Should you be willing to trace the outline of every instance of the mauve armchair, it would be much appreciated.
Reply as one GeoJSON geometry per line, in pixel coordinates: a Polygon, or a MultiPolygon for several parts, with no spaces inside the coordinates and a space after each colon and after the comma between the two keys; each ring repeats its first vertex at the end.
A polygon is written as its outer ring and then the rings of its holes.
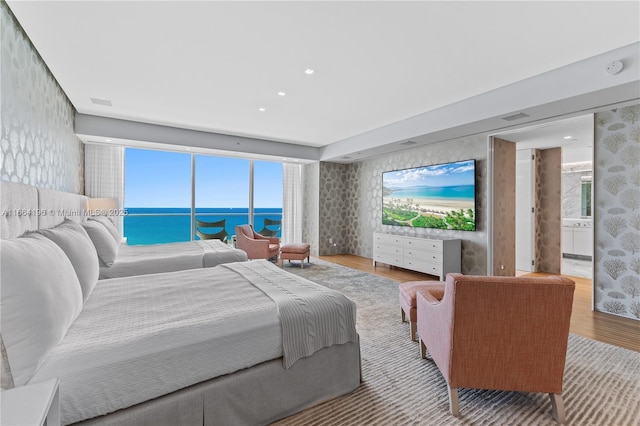
{"type": "Polygon", "coordinates": [[[548,393],[551,399],[553,417],[559,423],[564,423],[564,408],[562,398],[563,379],[575,282],[567,278],[558,276],[539,278],[468,276],[460,274],[447,274],[444,295],[440,301],[426,289],[417,293],[417,330],[420,337],[421,356],[425,359],[427,350],[448,384],[450,409],[453,416],[459,416],[457,389],[461,387],[483,389],[548,393]]]}
{"type": "Polygon", "coordinates": [[[275,257],[277,261],[280,247],[278,238],[262,236],[254,231],[252,225],[240,225],[235,227],[236,235],[236,247],[246,252],[249,259],[270,259],[275,257]]]}

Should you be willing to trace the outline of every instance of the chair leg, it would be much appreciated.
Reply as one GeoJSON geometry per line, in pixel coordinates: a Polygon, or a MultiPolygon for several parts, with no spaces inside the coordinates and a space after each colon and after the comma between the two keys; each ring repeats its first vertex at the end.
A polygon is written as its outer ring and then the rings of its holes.
{"type": "Polygon", "coordinates": [[[552,414],[557,423],[561,424],[565,424],[565,413],[563,401],[561,394],[555,394],[549,393],[551,401],[552,407],[552,414]]]}
{"type": "Polygon", "coordinates": [[[426,354],[427,352],[426,347],[422,339],[419,339],[420,353],[420,355],[422,359],[426,359],[427,358],[426,354]]]}
{"type": "Polygon", "coordinates": [[[450,410],[451,414],[455,417],[459,417],[459,406],[458,393],[458,389],[447,385],[448,389],[449,402],[450,406],[450,410]]]}
{"type": "Polygon", "coordinates": [[[411,339],[412,341],[416,341],[417,339],[416,340],[417,323],[415,322],[410,322],[411,339]]]}
{"type": "Polygon", "coordinates": [[[404,310],[401,307],[401,319],[403,323],[406,322],[406,318],[404,310]]]}
{"type": "Polygon", "coordinates": [[[301,266],[300,264],[302,270],[304,267],[304,259],[301,260],[301,266]]]}

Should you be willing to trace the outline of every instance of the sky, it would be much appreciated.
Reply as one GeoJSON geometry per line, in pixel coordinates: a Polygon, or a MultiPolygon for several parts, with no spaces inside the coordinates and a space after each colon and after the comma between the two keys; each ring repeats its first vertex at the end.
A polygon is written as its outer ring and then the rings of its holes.
{"type": "Polygon", "coordinates": [[[384,173],[383,178],[383,185],[387,187],[398,188],[404,188],[414,186],[429,186],[436,187],[451,186],[474,185],[475,181],[475,172],[474,159],[464,161],[406,169],[384,173]]]}
{"type": "MultiPolygon", "coordinates": [[[[125,148],[125,208],[145,207],[189,208],[191,204],[191,154],[185,153],[125,148]]],[[[245,159],[209,156],[197,154],[196,159],[196,208],[205,207],[249,207],[249,160],[245,159]]],[[[254,161],[254,208],[262,208],[271,207],[282,208],[282,164],[278,162],[254,161]]]]}

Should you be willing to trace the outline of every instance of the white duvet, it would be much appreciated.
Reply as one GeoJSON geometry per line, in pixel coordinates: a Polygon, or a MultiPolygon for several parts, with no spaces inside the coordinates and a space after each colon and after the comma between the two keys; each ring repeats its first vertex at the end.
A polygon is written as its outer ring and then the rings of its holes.
{"type": "Polygon", "coordinates": [[[198,240],[194,241],[162,244],[129,246],[124,244],[120,246],[117,258],[111,267],[100,267],[100,279],[114,278],[165,272],[170,272],[207,267],[212,267],[224,263],[246,261],[247,257],[246,253],[219,240],[198,240]]]}
{"type": "Polygon", "coordinates": [[[206,380],[282,356],[282,340],[279,320],[274,302],[232,270],[217,268],[209,268],[101,281],[94,290],[76,321],[68,330],[63,340],[48,357],[30,381],[35,382],[54,377],[60,377],[60,400],[63,425],[112,412],[206,380]]]}

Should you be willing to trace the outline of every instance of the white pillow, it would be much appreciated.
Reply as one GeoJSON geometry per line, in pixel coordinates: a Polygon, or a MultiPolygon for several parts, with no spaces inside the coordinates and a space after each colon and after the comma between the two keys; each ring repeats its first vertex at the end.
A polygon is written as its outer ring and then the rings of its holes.
{"type": "Polygon", "coordinates": [[[119,250],[119,244],[117,244],[111,235],[104,226],[96,221],[86,221],[81,224],[89,236],[95,247],[101,265],[109,267],[113,265],[119,250]]]}
{"type": "Polygon", "coordinates": [[[66,219],[63,223],[53,228],[40,230],[36,232],[43,235],[58,245],[65,253],[71,262],[73,266],[79,281],[83,296],[83,301],[86,301],[94,288],[97,282],[99,275],[99,262],[96,249],[84,228],[78,223],[66,219]]]}
{"type": "Polygon", "coordinates": [[[116,244],[120,244],[122,239],[119,232],[112,221],[108,217],[104,216],[91,216],[87,219],[95,221],[102,224],[107,230],[114,239],[116,244]]]}
{"type": "Polygon", "coordinates": [[[48,354],[61,340],[82,309],[82,295],[78,279],[71,263],[61,248],[43,236],[35,234],[27,238],[19,238],[0,241],[0,275],[2,290],[0,297],[0,315],[1,331],[15,385],[20,386],[26,384],[48,354]]]}

